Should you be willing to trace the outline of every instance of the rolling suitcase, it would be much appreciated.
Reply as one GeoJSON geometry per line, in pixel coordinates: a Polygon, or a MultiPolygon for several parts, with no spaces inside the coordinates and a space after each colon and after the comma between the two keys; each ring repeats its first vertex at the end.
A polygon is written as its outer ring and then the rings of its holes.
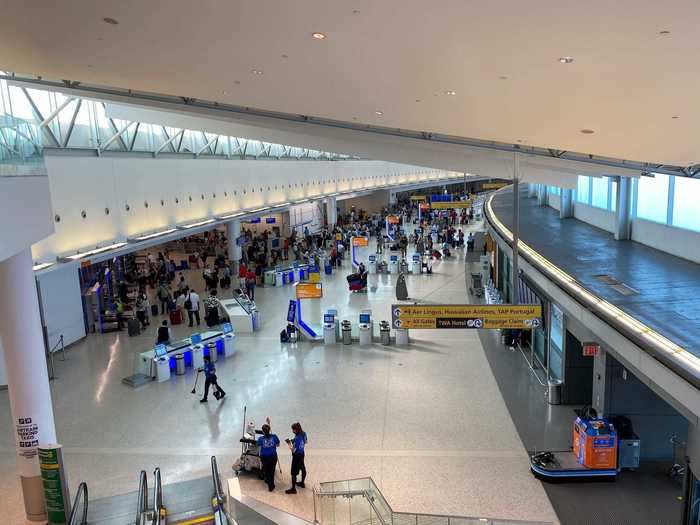
{"type": "Polygon", "coordinates": [[[170,321],[171,325],[177,325],[182,323],[183,321],[183,315],[181,310],[172,310],[170,313],[170,321]]]}
{"type": "Polygon", "coordinates": [[[140,335],[140,325],[138,319],[133,318],[135,319],[129,319],[127,323],[128,333],[129,336],[136,336],[140,335]]]}
{"type": "Polygon", "coordinates": [[[326,264],[324,267],[325,274],[328,275],[332,274],[332,267],[330,264],[326,264]]]}

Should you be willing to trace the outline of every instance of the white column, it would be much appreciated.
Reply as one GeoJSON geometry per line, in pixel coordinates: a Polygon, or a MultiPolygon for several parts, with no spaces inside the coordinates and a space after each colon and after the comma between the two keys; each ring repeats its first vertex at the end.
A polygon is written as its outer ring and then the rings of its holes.
{"type": "Polygon", "coordinates": [[[547,196],[547,189],[546,185],[542,184],[538,184],[537,189],[537,196],[538,206],[546,206],[547,204],[546,198],[547,196]]]}
{"type": "Polygon", "coordinates": [[[629,240],[631,237],[631,214],[632,192],[632,179],[620,175],[619,179],[616,199],[616,206],[615,223],[614,238],[617,240],[629,240]]]}
{"type": "Polygon", "coordinates": [[[573,206],[572,189],[562,188],[560,190],[560,217],[561,219],[573,217],[574,215],[573,206]]]}
{"type": "Polygon", "coordinates": [[[0,331],[6,367],[13,429],[15,434],[18,466],[24,498],[27,518],[34,521],[45,520],[44,500],[36,447],[56,443],[56,433],[36,286],[32,268],[31,248],[27,248],[0,263],[0,288],[3,292],[3,299],[0,303],[0,331]]]}
{"type": "Polygon", "coordinates": [[[337,222],[337,204],[336,197],[326,197],[326,211],[327,221],[329,228],[333,228],[337,222]]]}
{"type": "Polygon", "coordinates": [[[528,186],[528,198],[535,198],[537,195],[537,185],[533,183],[529,183],[528,186]]]}
{"type": "Polygon", "coordinates": [[[233,219],[227,223],[228,254],[231,269],[233,278],[237,278],[238,274],[240,261],[242,257],[242,252],[241,248],[236,242],[240,235],[240,219],[233,219]]]}

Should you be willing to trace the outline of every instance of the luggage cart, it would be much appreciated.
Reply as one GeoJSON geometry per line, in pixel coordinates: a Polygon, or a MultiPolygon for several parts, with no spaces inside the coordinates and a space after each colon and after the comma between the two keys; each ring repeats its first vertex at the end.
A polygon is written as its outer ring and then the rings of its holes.
{"type": "Polygon", "coordinates": [[[469,290],[472,295],[479,298],[483,297],[484,294],[484,290],[482,281],[482,277],[481,273],[472,273],[471,276],[472,281],[471,286],[469,290]]]}

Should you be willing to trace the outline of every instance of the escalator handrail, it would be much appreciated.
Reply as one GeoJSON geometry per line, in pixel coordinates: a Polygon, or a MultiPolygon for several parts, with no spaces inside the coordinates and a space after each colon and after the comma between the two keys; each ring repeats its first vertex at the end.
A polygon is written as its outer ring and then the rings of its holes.
{"type": "Polygon", "coordinates": [[[135,524],[140,525],[141,519],[142,514],[148,510],[148,489],[147,474],[145,470],[141,470],[140,474],[138,494],[138,505],[136,519],[135,524]]]}
{"type": "Polygon", "coordinates": [[[161,517],[161,511],[163,507],[163,503],[162,484],[160,468],[157,467],[154,471],[154,512],[153,516],[152,525],[161,525],[162,522],[161,517]]]}
{"type": "Polygon", "coordinates": [[[211,456],[211,465],[212,477],[215,493],[216,500],[219,505],[223,504],[224,499],[223,494],[223,490],[221,485],[221,481],[216,458],[215,456],[211,456]]]}
{"type": "Polygon", "coordinates": [[[88,490],[86,482],[81,482],[79,486],[75,497],[73,503],[67,524],[70,525],[87,525],[88,501],[88,490]],[[82,498],[82,507],[80,515],[80,521],[76,521],[78,514],[77,509],[82,498]]]}

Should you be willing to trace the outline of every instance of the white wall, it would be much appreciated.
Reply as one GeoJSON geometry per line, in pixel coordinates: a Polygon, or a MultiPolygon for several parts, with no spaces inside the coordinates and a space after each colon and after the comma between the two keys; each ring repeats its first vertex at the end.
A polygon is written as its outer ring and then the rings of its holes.
{"type": "Polygon", "coordinates": [[[651,247],[691,261],[696,263],[700,263],[700,233],[643,219],[637,218],[632,220],[632,240],[651,247]]]}
{"type": "Polygon", "coordinates": [[[561,197],[558,195],[550,193],[548,193],[547,196],[547,201],[549,206],[559,211],[560,210],[561,202],[561,197]]]}
{"type": "Polygon", "coordinates": [[[297,235],[303,235],[305,227],[309,228],[310,233],[314,233],[321,230],[324,224],[324,210],[325,204],[321,201],[317,201],[291,206],[289,212],[290,231],[296,229],[297,235]]]}
{"type": "Polygon", "coordinates": [[[38,277],[45,323],[47,328],[49,348],[53,348],[62,334],[66,346],[84,337],[85,331],[82,302],[77,265],[73,264],[61,265],[51,272],[42,272],[38,277]]]}
{"type": "Polygon", "coordinates": [[[446,177],[447,173],[423,168],[377,161],[284,161],[268,160],[244,161],[217,159],[181,159],[130,157],[125,156],[101,157],[49,156],[46,160],[54,212],[62,217],[54,234],[33,246],[34,261],[50,261],[59,256],[125,239],[126,237],[241,209],[294,200],[323,193],[370,188],[378,185],[425,181],[434,178],[446,177]]]}
{"type": "Polygon", "coordinates": [[[389,191],[378,191],[368,195],[339,201],[337,202],[342,214],[350,211],[353,205],[358,210],[362,209],[368,213],[378,213],[382,208],[386,208],[389,204],[389,191]]]}
{"type": "Polygon", "coordinates": [[[615,214],[612,212],[607,210],[586,205],[578,202],[574,202],[574,217],[577,219],[597,227],[611,233],[614,233],[615,221],[615,214]]]}

